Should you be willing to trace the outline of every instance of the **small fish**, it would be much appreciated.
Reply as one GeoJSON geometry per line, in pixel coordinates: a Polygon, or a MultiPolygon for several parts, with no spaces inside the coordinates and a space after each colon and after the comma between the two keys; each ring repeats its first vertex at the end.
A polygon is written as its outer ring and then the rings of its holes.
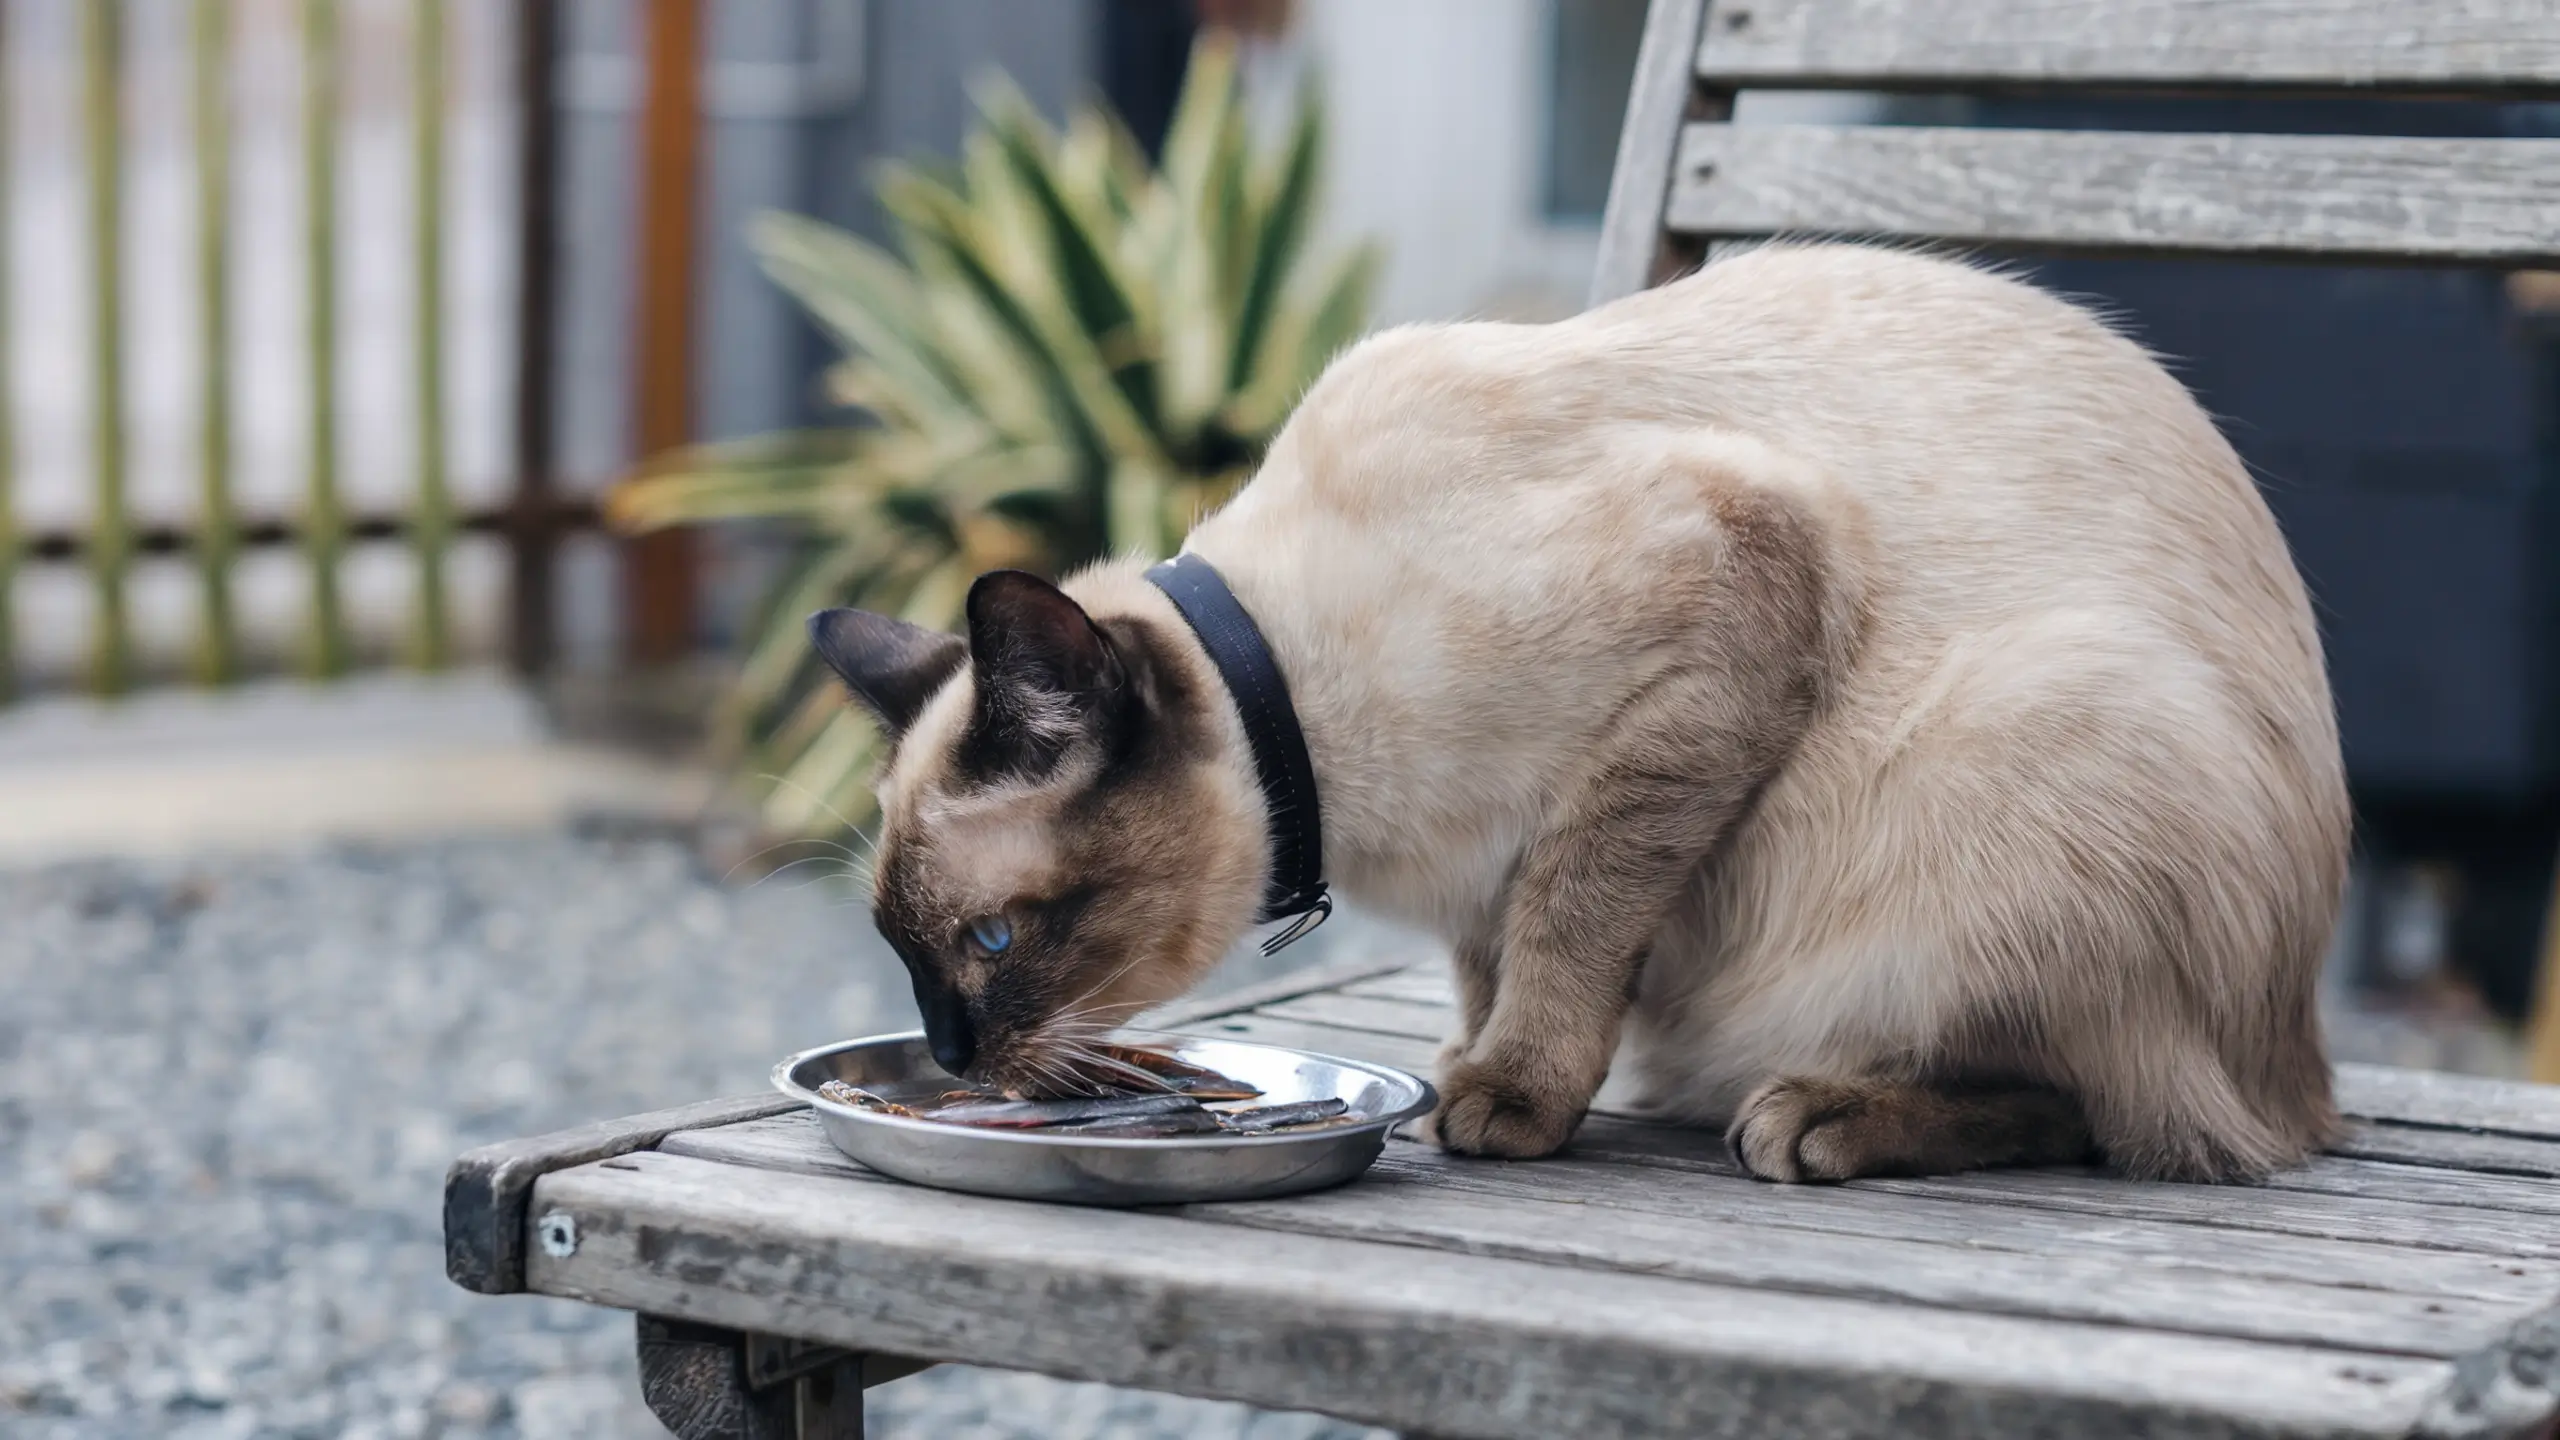
{"type": "Polygon", "coordinates": [[[1202,1108],[1159,1114],[1109,1118],[1045,1127],[1040,1133],[1106,1138],[1167,1138],[1223,1132],[1224,1128],[1218,1116],[1202,1108]]]}
{"type": "MultiPolygon", "coordinates": [[[[1168,1090],[1204,1101],[1258,1099],[1264,1092],[1244,1082],[1158,1051],[1115,1043],[1102,1043],[1092,1048],[1106,1060],[1143,1071],[1161,1081],[1168,1090]]],[[[1124,1081],[1130,1077],[1117,1077],[1103,1081],[1116,1090],[1133,1088],[1124,1081]]]]}
{"type": "Polygon", "coordinates": [[[825,1100],[870,1112],[915,1118],[916,1112],[905,1106],[860,1088],[840,1079],[830,1079],[819,1086],[816,1093],[825,1100]]]}
{"type": "Polygon", "coordinates": [[[1319,1100],[1280,1104],[1224,1113],[1218,1117],[1226,1133],[1251,1135],[1272,1133],[1279,1130],[1339,1121],[1346,1119],[1347,1103],[1339,1098],[1330,1097],[1319,1100]]]}
{"type": "Polygon", "coordinates": [[[942,1123],[987,1128],[1028,1129],[1079,1123],[1166,1115],[1202,1109],[1198,1101],[1184,1094],[1160,1093],[1155,1094],[1040,1100],[988,1100],[941,1106],[913,1113],[922,1118],[942,1123]]]}

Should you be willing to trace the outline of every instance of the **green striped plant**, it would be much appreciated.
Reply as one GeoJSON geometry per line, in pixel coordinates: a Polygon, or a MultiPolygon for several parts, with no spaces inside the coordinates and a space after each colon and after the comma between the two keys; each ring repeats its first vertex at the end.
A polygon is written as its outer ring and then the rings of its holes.
{"type": "Polygon", "coordinates": [[[877,735],[812,664],[800,622],[818,607],[852,604],[938,628],[957,628],[968,584],[986,569],[1012,565],[1054,575],[1104,555],[1160,556],[1250,473],[1293,404],[1328,359],[1361,331],[1378,256],[1368,245],[1324,257],[1312,245],[1322,132],[1321,107],[1306,94],[1277,145],[1257,145],[1250,132],[1230,47],[1213,38],[1197,52],[1156,170],[1106,112],[1083,108],[1054,131],[1009,84],[981,87],[981,119],[947,172],[892,164],[876,180],[898,253],[807,218],[766,216],[752,236],[767,269],[845,348],[830,389],[866,423],[681,452],[655,461],[611,496],[610,516],[627,530],[742,518],[797,522],[813,538],[750,644],[721,729],[743,769],[762,778],[765,822],[775,835],[816,836],[867,819],[877,735]]]}

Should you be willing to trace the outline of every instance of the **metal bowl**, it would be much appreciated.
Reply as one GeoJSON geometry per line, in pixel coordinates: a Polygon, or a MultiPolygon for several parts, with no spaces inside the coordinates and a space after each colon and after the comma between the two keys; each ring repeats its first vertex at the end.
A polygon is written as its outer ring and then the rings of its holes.
{"type": "Polygon", "coordinates": [[[1150,1034],[1124,1036],[1263,1089],[1265,1105],[1340,1097],[1354,1121],[1298,1132],[1256,1136],[1110,1138],[978,1129],[863,1111],[820,1098],[815,1089],[830,1078],[878,1091],[928,1093],[957,1083],[935,1063],[920,1031],[851,1041],[792,1055],[772,1072],[776,1088],[811,1105],[832,1144],[868,1168],[920,1185],[1014,1198],[1111,1206],[1264,1198],[1337,1185],[1357,1177],[1373,1163],[1395,1125],[1428,1112],[1437,1101],[1430,1084],[1402,1071],[1358,1061],[1245,1042],[1150,1034]]]}

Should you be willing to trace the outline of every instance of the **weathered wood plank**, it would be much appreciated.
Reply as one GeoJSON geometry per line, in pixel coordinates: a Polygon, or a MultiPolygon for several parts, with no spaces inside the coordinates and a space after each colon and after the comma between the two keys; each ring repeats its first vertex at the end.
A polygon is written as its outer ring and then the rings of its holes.
{"type": "Polygon", "coordinates": [[[1437,1044],[1405,1037],[1327,1027],[1255,1013],[1215,1017],[1171,1028],[1176,1033],[1259,1042],[1387,1065],[1428,1077],[1436,1061],[1437,1044]]]}
{"type": "Polygon", "coordinates": [[[1138,1028],[1171,1029],[1206,1018],[1248,1010],[1270,1002],[1339,988],[1374,977],[1397,973],[1411,966],[1412,961],[1370,955],[1345,957],[1301,968],[1261,982],[1214,995],[1183,997],[1152,1010],[1131,1023],[1138,1028]]]}
{"type": "MultiPolygon", "coordinates": [[[[2337,1065],[2337,1101],[2342,1114],[2401,1123],[2560,1140],[2560,1086],[2521,1083],[2447,1073],[2358,1064],[2337,1065]]],[[[2560,208],[2548,217],[2554,230],[2560,233],[2560,208]]]]}
{"type": "Polygon", "coordinates": [[[898,1183],[851,1160],[827,1141],[814,1116],[803,1112],[759,1118],[668,1135],[656,1148],[660,1153],[693,1157],[751,1168],[798,1174],[830,1176],[875,1183],[898,1183]]]}
{"type": "Polygon", "coordinates": [[[449,1169],[444,1194],[443,1217],[447,1276],[457,1285],[484,1294],[514,1293],[523,1290],[527,1197],[534,1182],[543,1173],[649,1148],[674,1132],[702,1126],[716,1126],[802,1108],[802,1103],[776,1093],[709,1101],[477,1148],[458,1157],[449,1169]]]}
{"type": "Polygon", "coordinates": [[[1686,128],[1666,215],[1671,229],[1703,235],[1821,234],[2070,249],[2379,258],[2471,263],[2541,263],[2560,257],[2560,140],[2232,134],[2154,134],[1923,127],[1699,124],[1686,128]]]}
{"type": "Polygon", "coordinates": [[[1257,1007],[1256,1014],[1345,1030],[1369,1032],[1437,1043],[1445,1037],[1455,1017],[1450,1007],[1385,998],[1333,992],[1312,994],[1257,1007]]]}
{"type": "MultiPolygon", "coordinates": [[[[2289,1174],[2299,1183],[2292,1189],[2189,1185],[2131,1181],[2092,1170],[1987,1171],[1954,1176],[1860,1180],[1845,1188],[1962,1202],[2014,1205],[2132,1221],[2155,1221],[2537,1259],[2560,1256],[2560,1228],[2520,1220],[2503,1207],[2465,1207],[2372,1194],[2352,1207],[2340,1207],[2335,1196],[2357,1192],[2313,1187],[2340,1183],[2322,1175],[2324,1166],[2354,1166],[2367,1162],[2333,1161],[2289,1174]]],[[[1566,1152],[1579,1159],[1719,1175],[1738,1174],[1719,1137],[1708,1131],[1656,1126],[1596,1113],[1582,1128],[1566,1152]]],[[[2494,1185],[2503,1177],[2481,1177],[2494,1185]]]]}
{"type": "Polygon", "coordinates": [[[2529,1301],[2362,1289],[2085,1254],[2022,1254],[1993,1248],[1743,1224],[1706,1222],[1653,1210],[1613,1208],[1598,1216],[1585,1202],[1468,1193],[1460,1189],[1410,1183],[1392,1169],[1354,1187],[1277,1202],[1240,1202],[1215,1208],[1217,1222],[1285,1232],[1749,1288],[1933,1307],[1944,1311],[2124,1325],[2150,1330],[2454,1358],[2494,1344],[2511,1327],[2560,1295],[2547,1281],[2529,1301]]]}
{"type": "MultiPolygon", "coordinates": [[[[2048,1210],[1996,1201],[1882,1193],[1853,1186],[1771,1186],[1731,1176],[1565,1158],[1526,1164],[1467,1161],[1410,1141],[1392,1142],[1380,1162],[1380,1176],[1497,1197],[1555,1200],[1642,1211],[1726,1225],[1845,1233],[1977,1250],[2109,1259],[2113,1262],[2305,1281],[2321,1285],[2540,1303],[2560,1299],[2560,1255],[2524,1264],[2509,1256],[2411,1249],[2376,1240],[2350,1240],[2048,1210]]],[[[2342,1197],[2331,1202],[2344,1220],[2358,1202],[2342,1197]]]]}
{"type": "MultiPolygon", "coordinates": [[[[2393,1291],[2398,1314],[2430,1329],[2443,1317],[2419,1302],[2455,1298],[2510,1317],[2560,1300],[2560,1261],[2525,1266],[2503,1257],[2065,1214],[2003,1205],[1872,1194],[1854,1188],[1765,1186],[1742,1178],[1564,1159],[1518,1164],[1455,1159],[1422,1144],[1392,1141],[1359,1202],[1327,1202],[1354,1213],[1316,1215],[1305,1232],[1359,1236],[1378,1222],[1443,1228],[1394,1238],[1406,1243],[1821,1292],[1884,1295],[2005,1313],[2048,1313],[2052,1294],[2093,1266],[2111,1267],[2101,1306],[2138,1311],[2189,1279],[2213,1302],[2270,1292],[2269,1310],[2324,1330],[2339,1304],[2393,1291]],[[1464,1197],[1471,1206],[1513,1206],[1537,1224],[1516,1234],[1476,1231],[1461,1211],[1451,1230],[1417,1196],[1464,1197]],[[1906,1288],[1942,1288],[1956,1270],[1964,1287],[1991,1286],[1989,1299],[1905,1294],[1906,1288]],[[1619,1211],[1649,1217],[1634,1224],[1657,1228],[1632,1238],[1619,1211]],[[1594,1233],[1616,1249],[1596,1256],[1583,1248],[1594,1233]],[[2117,1273],[2139,1281],[2129,1293],[2117,1273]],[[1877,1247],[1898,1252],[1879,1262],[1877,1247]]],[[[758,1169],[874,1179],[834,1150],[807,1115],[795,1114],[669,1136],[660,1150],[758,1169]]],[[[1181,1212],[1213,1223],[1273,1224],[1249,1208],[1213,1204],[1181,1212]]],[[[2209,1329],[2180,1291],[2154,1328],[2209,1329]]],[[[2278,1316],[2241,1306],[2243,1322],[2264,1325],[2278,1316]]],[[[2064,1302],[2082,1314],[2088,1297],[2073,1295],[2064,1302]]]]}
{"type": "Polygon", "coordinates": [[[1412,1003],[1437,1006],[1445,1009],[1454,1008],[1456,1001],[1453,977],[1445,965],[1435,963],[1408,967],[1357,981],[1340,987],[1341,994],[1401,1000],[1412,1003]]]}
{"type": "Polygon", "coordinates": [[[2503,1212],[2471,1210],[2427,1203],[2374,1200],[2352,1210],[2342,1210],[2325,1195],[2251,1188],[2191,1186],[2132,1181],[2096,1174],[2082,1176],[1987,1172],[1955,1177],[1863,1180],[1855,1184],[1891,1193],[1992,1201],[2090,1214],[2318,1236],[2537,1259],[2560,1255],[2560,1232],[2503,1212]]]}
{"type": "Polygon", "coordinates": [[[1726,0],[1718,5],[1696,56],[1698,75],[1709,84],[1746,87],[1954,90],[2056,85],[2372,91],[2499,95],[2560,92],[2560,11],[2544,0],[2468,0],[2464,3],[2378,4],[2370,0],[1970,0],[1726,0]]]}
{"type": "Polygon", "coordinates": [[[1657,283],[1665,256],[1662,219],[1672,163],[1685,121],[1710,118],[1690,74],[1707,0],[1651,0],[1631,84],[1604,214],[1598,257],[1589,298],[1594,306],[1657,283]]]}
{"type": "Polygon", "coordinates": [[[1029,1205],[877,1184],[848,1205],[844,1182],[645,1152],[546,1176],[535,1185],[536,1212],[574,1225],[569,1254],[535,1253],[528,1277],[540,1292],[833,1343],[1343,1415],[1376,1423],[1469,1436],[2302,1435],[2401,1435],[2444,1406],[2460,1379],[2444,1362],[1884,1305],[1274,1232],[1239,1246],[1232,1226],[1170,1216],[1029,1205]]]}
{"type": "MultiPolygon", "coordinates": [[[[1246,1017],[1255,1022],[1278,1022],[1305,1027],[1305,1042],[1273,1041],[1381,1060],[1427,1075],[1436,1073],[1438,1050],[1455,1018],[1448,1005],[1351,992],[1349,988],[1315,993],[1261,1007],[1246,1017]],[[1406,1060],[1399,1062],[1384,1059],[1385,1043],[1395,1043],[1406,1060]],[[1409,1047],[1419,1041],[1429,1052],[1409,1047]]],[[[1632,1114],[1639,1087],[1632,1067],[1620,1066],[1590,1104],[1596,1113],[1632,1114]]],[[[1379,982],[1394,982],[1402,976],[1385,976],[1379,982]]]]}
{"type": "Polygon", "coordinates": [[[2414,1201],[2420,1203],[2515,1211],[2536,1215],[2560,1215],[2560,1186],[2540,1178],[2450,1170],[2340,1156],[2320,1156],[2299,1168],[2276,1173],[2263,1183],[2266,1188],[2324,1194],[2414,1201]]]}
{"type": "Polygon", "coordinates": [[[2467,1172],[2524,1177],[2560,1178],[2560,1142],[2377,1122],[2349,1121],[2343,1135],[2329,1148],[2332,1154],[2467,1172]]]}

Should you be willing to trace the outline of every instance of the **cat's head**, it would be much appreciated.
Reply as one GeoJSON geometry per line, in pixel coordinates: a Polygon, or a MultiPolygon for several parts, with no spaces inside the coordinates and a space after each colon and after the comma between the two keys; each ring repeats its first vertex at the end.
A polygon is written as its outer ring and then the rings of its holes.
{"type": "Polygon", "coordinates": [[[1098,618],[1056,586],[1018,570],[983,575],[968,595],[966,640],[868,612],[837,608],[810,617],[815,650],[884,728],[893,745],[879,778],[881,828],[872,859],[875,923],[908,968],[932,1050],[943,1067],[978,1082],[1035,1094],[1090,1073],[1076,1047],[1139,1011],[1184,992],[1251,924],[1266,876],[1267,821],[1234,708],[1177,611],[1130,567],[1114,566],[1069,581],[1106,613],[1098,618]]]}

